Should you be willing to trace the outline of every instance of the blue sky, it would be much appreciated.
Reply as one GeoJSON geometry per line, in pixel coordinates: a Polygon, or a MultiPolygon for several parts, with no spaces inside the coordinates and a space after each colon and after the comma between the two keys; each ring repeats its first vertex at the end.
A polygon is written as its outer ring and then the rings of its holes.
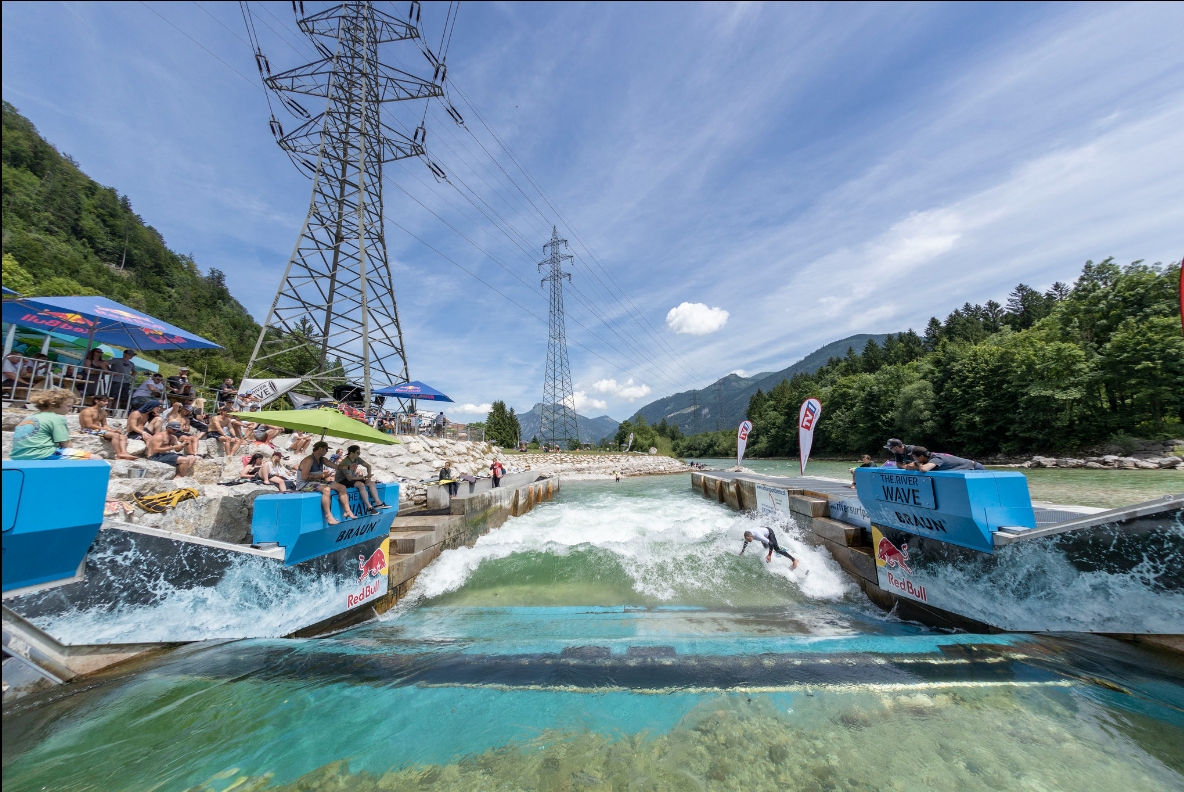
{"type": "MultiPolygon", "coordinates": [[[[918,328],[967,301],[1003,300],[1018,281],[1041,287],[1077,276],[1086,258],[1178,260],[1184,251],[1184,48],[1184,4],[743,5],[462,3],[449,53],[449,74],[564,216],[560,218],[461,101],[471,135],[434,106],[428,117],[428,148],[456,185],[438,185],[417,160],[388,166],[387,176],[499,260],[489,258],[387,182],[386,214],[530,311],[522,309],[391,225],[387,239],[411,373],[473,408],[500,398],[525,411],[542,397],[547,304],[534,267],[555,223],[577,253],[567,305],[572,376],[581,413],[625,418],[654,397],[708,384],[727,372],[775,370],[844,335],[918,328]],[[461,180],[504,218],[506,235],[463,198],[461,180]]],[[[275,145],[237,2],[88,4],[3,3],[3,95],[92,177],[129,195],[135,208],[177,250],[226,272],[232,292],[260,320],[265,315],[307,209],[310,186],[275,145]]],[[[250,3],[273,70],[309,59],[288,2],[250,3]]],[[[446,3],[425,2],[422,27],[433,48],[439,41],[446,3]]],[[[391,63],[421,64],[411,46],[388,45],[391,63]]],[[[377,5],[401,16],[405,3],[377,5]]],[[[423,106],[397,109],[409,120],[423,106]]]]}

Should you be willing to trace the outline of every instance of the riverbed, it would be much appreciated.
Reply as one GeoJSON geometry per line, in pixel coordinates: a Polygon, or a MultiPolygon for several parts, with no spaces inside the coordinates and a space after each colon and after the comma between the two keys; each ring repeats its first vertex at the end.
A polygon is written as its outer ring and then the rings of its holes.
{"type": "MultiPolygon", "coordinates": [[[[1166,495],[1184,493],[1184,470],[1099,470],[1077,469],[1027,469],[1015,467],[992,467],[991,470],[1022,472],[1027,478],[1032,501],[1066,505],[1079,505],[1105,509],[1111,509],[1160,498],[1166,495]]],[[[757,473],[774,476],[800,476],[799,460],[745,460],[743,465],[757,473]]],[[[856,460],[846,461],[821,460],[808,462],[807,474],[850,481],[850,468],[859,464],[856,460]]],[[[715,468],[729,468],[735,465],[735,459],[694,459],[715,468]]]]}
{"type": "Polygon", "coordinates": [[[479,539],[474,547],[447,551],[419,576],[409,597],[379,620],[326,638],[190,645],[152,662],[9,706],[3,721],[3,781],[10,792],[21,790],[564,790],[571,792],[621,790],[1176,790],[1184,788],[1184,664],[1177,656],[1101,637],[950,634],[901,621],[872,607],[824,552],[797,541],[792,525],[779,525],[783,544],[803,561],[798,571],[753,551],[739,556],[743,531],[755,521],[692,493],[686,475],[564,485],[557,498],[479,539]]]}

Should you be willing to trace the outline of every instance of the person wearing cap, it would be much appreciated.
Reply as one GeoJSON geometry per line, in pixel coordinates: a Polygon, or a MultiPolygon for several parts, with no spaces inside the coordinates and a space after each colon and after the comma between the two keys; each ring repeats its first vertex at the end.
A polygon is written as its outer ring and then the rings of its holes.
{"type": "Polygon", "coordinates": [[[329,444],[322,440],[315,443],[310,454],[301,461],[298,467],[295,485],[298,492],[315,489],[320,492],[323,515],[327,525],[336,525],[340,522],[331,514],[331,496],[334,491],[338,494],[344,520],[351,520],[356,518],[349,506],[348,489],[343,485],[333,481],[336,465],[324,458],[329,444]]]}
{"type": "Polygon", "coordinates": [[[149,401],[155,401],[159,404],[163,399],[166,388],[163,376],[160,372],[155,372],[140,384],[133,393],[130,406],[134,410],[149,401]]]}
{"type": "Polygon", "coordinates": [[[186,449],[186,445],[177,437],[175,427],[180,426],[175,422],[169,422],[159,431],[147,438],[147,448],[148,460],[173,465],[176,469],[176,477],[184,477],[191,470],[198,457],[181,453],[186,449]]]}
{"type": "Polygon", "coordinates": [[[911,457],[914,446],[904,444],[903,441],[897,438],[892,438],[887,441],[884,447],[894,455],[896,468],[903,468],[911,462],[911,457]]]}
{"type": "Polygon", "coordinates": [[[160,402],[151,400],[134,409],[129,414],[127,421],[127,438],[138,440],[147,440],[154,432],[154,422],[160,415],[162,408],[160,402]]]}
{"type": "Polygon", "coordinates": [[[134,378],[135,368],[134,360],[135,351],[131,349],[125,349],[121,357],[110,361],[108,366],[112,374],[112,383],[111,387],[114,403],[117,408],[125,403],[134,378]]]}
{"type": "Polygon", "coordinates": [[[105,394],[99,394],[94,397],[92,406],[83,408],[79,413],[80,433],[96,436],[101,438],[111,445],[115,452],[115,458],[123,460],[133,460],[137,458],[127,453],[127,439],[124,434],[107,423],[107,406],[111,398],[105,394]]]}
{"type": "Polygon", "coordinates": [[[360,447],[352,444],[347,450],[347,454],[342,462],[338,464],[335,480],[339,483],[356,488],[363,504],[370,513],[374,513],[380,509],[391,508],[382,501],[378,494],[371,465],[360,457],[360,447]],[[357,468],[365,466],[367,475],[363,476],[358,475],[357,468]],[[369,497],[366,496],[369,489],[369,497]]]}
{"type": "Polygon", "coordinates": [[[914,446],[911,452],[912,460],[905,468],[922,472],[939,471],[970,470],[985,470],[985,466],[975,461],[948,454],[932,452],[922,446],[914,446]]]}
{"type": "Polygon", "coordinates": [[[193,396],[193,389],[188,377],[189,370],[185,367],[180,367],[176,375],[169,377],[167,381],[168,390],[170,395],[181,398],[193,396]]]}

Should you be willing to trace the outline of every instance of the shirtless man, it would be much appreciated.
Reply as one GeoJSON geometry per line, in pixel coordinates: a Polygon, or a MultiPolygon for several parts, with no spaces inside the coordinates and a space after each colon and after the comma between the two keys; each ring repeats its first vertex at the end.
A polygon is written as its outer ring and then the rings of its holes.
{"type": "Polygon", "coordinates": [[[99,394],[94,397],[92,406],[82,409],[79,414],[79,421],[82,433],[100,437],[111,445],[116,453],[115,459],[128,460],[133,460],[137,458],[127,452],[127,439],[123,433],[108,425],[107,420],[107,408],[109,401],[109,395],[99,394]]]}
{"type": "Polygon", "coordinates": [[[756,540],[769,550],[765,560],[769,563],[774,552],[791,560],[792,564],[791,569],[796,569],[799,561],[779,546],[775,533],[771,528],[759,526],[744,532],[744,543],[739,555],[743,555],[749,543],[756,540]]]}
{"type": "Polygon", "coordinates": [[[223,404],[210,422],[209,436],[223,445],[225,456],[232,456],[237,453],[243,444],[232,424],[234,420],[230,415],[231,409],[230,404],[223,404]]]}
{"type": "Polygon", "coordinates": [[[347,487],[332,480],[337,466],[324,458],[329,446],[325,441],[318,441],[313,446],[311,454],[302,460],[297,468],[296,490],[299,492],[311,487],[316,487],[322,495],[321,501],[324,518],[328,525],[335,525],[340,522],[331,515],[330,502],[332,492],[337,492],[344,519],[351,520],[356,518],[349,506],[347,487]]]}
{"type": "Polygon", "coordinates": [[[185,444],[179,441],[174,434],[179,425],[175,422],[171,422],[158,431],[147,438],[147,451],[149,460],[174,465],[177,471],[176,477],[184,477],[192,468],[198,457],[179,453],[185,449],[185,444]]]}
{"type": "Polygon", "coordinates": [[[134,439],[147,440],[153,433],[153,422],[160,417],[162,408],[160,402],[151,400],[131,412],[128,417],[127,426],[127,438],[134,439]]]}
{"type": "Polygon", "coordinates": [[[186,451],[192,455],[199,455],[200,436],[193,432],[190,420],[192,413],[192,408],[184,404],[177,404],[169,420],[169,424],[177,424],[178,428],[175,434],[178,440],[186,447],[186,451]]]}

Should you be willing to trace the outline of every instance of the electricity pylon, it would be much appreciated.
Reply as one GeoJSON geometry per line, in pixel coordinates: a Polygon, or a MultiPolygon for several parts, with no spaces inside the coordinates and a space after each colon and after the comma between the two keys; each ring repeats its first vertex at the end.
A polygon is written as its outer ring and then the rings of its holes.
{"type": "Polygon", "coordinates": [[[571,260],[573,256],[560,254],[560,245],[567,246],[567,241],[558,238],[557,230],[554,226],[551,241],[543,246],[544,251],[550,248],[550,256],[538,264],[538,268],[549,267],[548,276],[542,279],[541,284],[549,284],[550,301],[548,342],[541,417],[540,439],[545,443],[557,443],[566,448],[569,440],[573,439],[579,442],[576,413],[567,352],[562,287],[562,281],[565,277],[570,283],[571,275],[561,270],[563,260],[571,260]]]}
{"type": "MultiPolygon", "coordinates": [[[[411,17],[406,22],[377,10],[368,2],[348,2],[297,20],[322,58],[274,76],[251,30],[257,63],[265,84],[301,123],[286,135],[280,122],[271,117],[272,133],[293,162],[313,179],[312,195],[307,215],[248,365],[245,376],[300,377],[319,394],[332,395],[332,384],[357,383],[363,385],[365,406],[370,404],[372,387],[409,381],[409,376],[385,241],[383,214],[382,173],[384,163],[412,157],[426,158],[422,124],[410,138],[389,127],[379,115],[385,103],[442,97],[443,65],[424,43],[411,17]],[[436,71],[431,80],[419,78],[381,62],[378,45],[414,41],[436,71]],[[297,94],[324,100],[324,111],[312,114],[296,99],[297,94]]],[[[443,175],[436,164],[427,161],[434,174],[443,175]]]]}

